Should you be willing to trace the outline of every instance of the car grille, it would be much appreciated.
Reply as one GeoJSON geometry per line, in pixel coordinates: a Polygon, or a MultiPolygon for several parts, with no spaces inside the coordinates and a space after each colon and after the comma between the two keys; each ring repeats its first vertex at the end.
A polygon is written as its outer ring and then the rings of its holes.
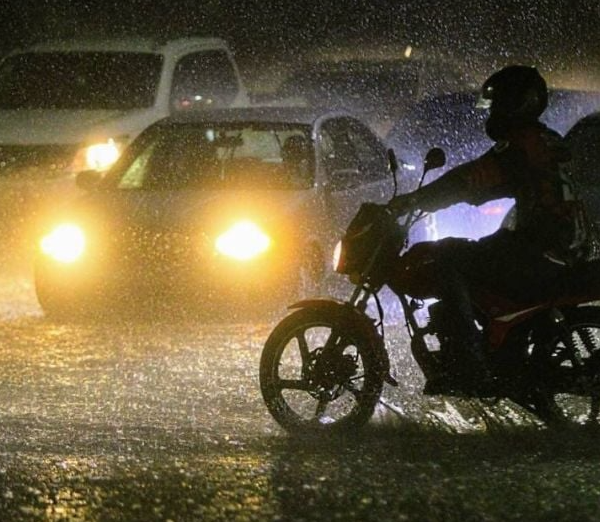
{"type": "Polygon", "coordinates": [[[141,262],[153,265],[172,265],[186,262],[189,257],[193,255],[191,241],[187,235],[174,232],[160,232],[129,228],[120,239],[123,241],[122,252],[125,258],[135,262],[141,262]]]}
{"type": "Polygon", "coordinates": [[[37,173],[50,175],[54,173],[58,174],[63,172],[69,168],[78,149],[78,145],[0,145],[0,175],[5,175],[22,172],[24,171],[33,174],[37,173]]]}

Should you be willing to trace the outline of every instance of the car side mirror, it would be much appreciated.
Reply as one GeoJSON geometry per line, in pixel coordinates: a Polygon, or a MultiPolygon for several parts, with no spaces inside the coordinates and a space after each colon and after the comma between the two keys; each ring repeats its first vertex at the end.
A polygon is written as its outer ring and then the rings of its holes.
{"type": "Polygon", "coordinates": [[[77,187],[89,191],[95,189],[99,184],[102,179],[102,174],[95,170],[85,170],[77,174],[75,182],[77,187]]]}

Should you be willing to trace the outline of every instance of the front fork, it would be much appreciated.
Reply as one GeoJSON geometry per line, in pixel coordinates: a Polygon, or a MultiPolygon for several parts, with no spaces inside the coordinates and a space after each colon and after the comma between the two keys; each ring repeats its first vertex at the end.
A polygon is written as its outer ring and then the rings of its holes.
{"type": "MultiPolygon", "coordinates": [[[[398,294],[399,299],[402,307],[407,325],[407,329],[411,338],[411,342],[410,346],[413,357],[423,373],[426,379],[431,379],[439,376],[441,368],[441,363],[434,353],[429,350],[425,340],[425,336],[429,331],[428,327],[420,327],[414,315],[415,309],[408,300],[407,296],[403,294],[398,294]]],[[[357,286],[349,300],[350,304],[359,310],[364,313],[367,307],[369,298],[376,293],[372,290],[357,286]]],[[[394,378],[388,373],[385,379],[390,385],[398,386],[394,378]]]]}
{"type": "Polygon", "coordinates": [[[432,352],[428,348],[425,338],[426,333],[428,333],[428,328],[424,328],[419,325],[415,317],[415,307],[410,304],[405,294],[399,294],[399,299],[402,306],[407,326],[408,332],[411,338],[411,352],[415,360],[421,369],[426,379],[431,379],[437,377],[440,372],[440,362],[432,352]]]}
{"type": "Polygon", "coordinates": [[[361,312],[365,314],[368,304],[368,302],[371,296],[374,295],[374,292],[359,285],[357,285],[354,290],[348,302],[348,303],[361,312]]]}

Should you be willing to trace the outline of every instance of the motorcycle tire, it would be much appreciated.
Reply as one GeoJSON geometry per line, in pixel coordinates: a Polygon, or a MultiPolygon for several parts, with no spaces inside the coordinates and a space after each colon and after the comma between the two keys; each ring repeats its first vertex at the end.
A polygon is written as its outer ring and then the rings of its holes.
{"type": "Polygon", "coordinates": [[[368,422],[380,397],[383,381],[380,347],[374,340],[373,332],[352,317],[351,313],[343,314],[341,306],[327,309],[317,308],[302,308],[290,314],[277,325],[266,342],[260,359],[260,385],[263,398],[269,411],[276,421],[290,434],[299,436],[348,433],[356,430],[368,422]]]}
{"type": "Polygon", "coordinates": [[[584,306],[565,311],[565,333],[569,336],[576,353],[574,355],[564,342],[564,335],[557,335],[547,344],[543,350],[535,349],[532,358],[538,378],[534,380],[534,387],[530,394],[529,404],[533,412],[548,426],[581,425],[597,425],[600,411],[600,307],[592,306],[584,306]]]}

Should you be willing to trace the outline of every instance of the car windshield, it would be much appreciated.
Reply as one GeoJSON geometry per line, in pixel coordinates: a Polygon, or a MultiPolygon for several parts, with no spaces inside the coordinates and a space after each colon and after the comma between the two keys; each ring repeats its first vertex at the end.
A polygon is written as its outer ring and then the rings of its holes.
{"type": "Polygon", "coordinates": [[[156,54],[146,53],[114,52],[45,52],[43,53],[23,53],[8,58],[0,67],[0,109],[8,110],[19,109],[76,109],[99,110],[126,110],[153,106],[159,80],[162,64],[162,57],[156,54]]]}
{"type": "Polygon", "coordinates": [[[170,190],[273,189],[289,190],[311,188],[314,182],[314,149],[309,138],[310,126],[271,124],[201,125],[166,126],[154,128],[154,132],[144,135],[130,151],[130,158],[117,174],[116,187],[120,189],[170,190]]]}

